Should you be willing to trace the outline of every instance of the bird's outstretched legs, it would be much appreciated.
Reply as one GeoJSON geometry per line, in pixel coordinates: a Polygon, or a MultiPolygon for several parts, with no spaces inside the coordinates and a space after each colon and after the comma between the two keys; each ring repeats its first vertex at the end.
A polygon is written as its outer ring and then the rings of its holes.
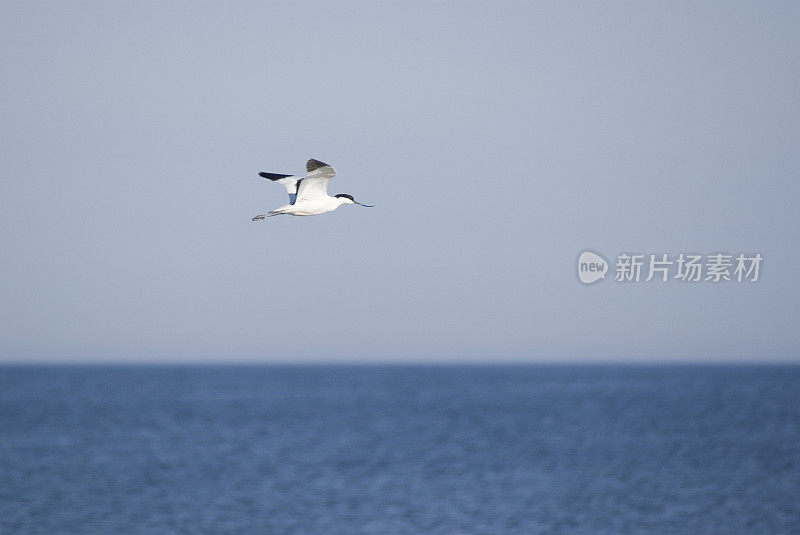
{"type": "Polygon", "coordinates": [[[259,214],[252,218],[252,221],[257,221],[264,220],[266,216],[267,215],[261,214],[259,214]]]}

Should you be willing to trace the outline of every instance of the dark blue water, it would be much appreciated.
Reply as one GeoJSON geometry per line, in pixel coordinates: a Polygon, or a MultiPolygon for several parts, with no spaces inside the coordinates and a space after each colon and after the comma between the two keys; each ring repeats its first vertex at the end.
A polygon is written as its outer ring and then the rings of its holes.
{"type": "Polygon", "coordinates": [[[0,532],[17,534],[104,533],[370,534],[703,533],[800,533],[800,367],[711,366],[657,367],[593,366],[463,367],[0,367],[0,532]]]}

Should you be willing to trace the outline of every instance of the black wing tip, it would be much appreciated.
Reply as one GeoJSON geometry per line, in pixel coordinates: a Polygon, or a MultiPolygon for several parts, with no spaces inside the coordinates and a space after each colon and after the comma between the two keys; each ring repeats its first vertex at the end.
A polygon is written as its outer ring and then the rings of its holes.
{"type": "Polygon", "coordinates": [[[271,173],[263,172],[259,172],[259,176],[266,178],[273,181],[280,180],[278,179],[289,177],[294,175],[285,174],[271,173]]]}
{"type": "Polygon", "coordinates": [[[329,164],[323,162],[315,159],[309,159],[306,166],[307,172],[311,172],[322,167],[329,167],[329,164]]]}

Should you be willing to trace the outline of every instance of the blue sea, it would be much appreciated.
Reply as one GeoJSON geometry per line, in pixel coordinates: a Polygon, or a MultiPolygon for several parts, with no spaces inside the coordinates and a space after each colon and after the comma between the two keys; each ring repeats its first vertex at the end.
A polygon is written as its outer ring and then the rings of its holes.
{"type": "Polygon", "coordinates": [[[552,534],[800,534],[800,366],[639,366],[607,365],[453,366],[0,366],[0,534],[552,534]]]}

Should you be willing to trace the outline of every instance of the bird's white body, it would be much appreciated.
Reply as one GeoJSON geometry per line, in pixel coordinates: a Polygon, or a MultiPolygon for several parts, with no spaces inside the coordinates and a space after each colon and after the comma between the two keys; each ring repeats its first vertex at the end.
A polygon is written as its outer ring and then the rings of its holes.
{"type": "Polygon", "coordinates": [[[298,216],[308,216],[317,215],[332,211],[344,204],[354,204],[349,199],[332,197],[327,196],[311,199],[307,199],[303,201],[285,205],[271,211],[269,215],[277,215],[284,214],[298,216]]]}
{"type": "Polygon", "coordinates": [[[267,217],[284,214],[298,216],[308,216],[317,215],[332,211],[344,204],[359,204],[363,206],[369,206],[354,201],[353,197],[347,194],[339,194],[335,196],[328,195],[327,190],[328,183],[337,174],[332,166],[311,158],[307,163],[307,176],[286,175],[273,173],[260,173],[261,176],[282,184],[286,189],[289,195],[290,203],[273,210],[264,215],[255,216],[253,220],[262,220],[267,217]]]}

